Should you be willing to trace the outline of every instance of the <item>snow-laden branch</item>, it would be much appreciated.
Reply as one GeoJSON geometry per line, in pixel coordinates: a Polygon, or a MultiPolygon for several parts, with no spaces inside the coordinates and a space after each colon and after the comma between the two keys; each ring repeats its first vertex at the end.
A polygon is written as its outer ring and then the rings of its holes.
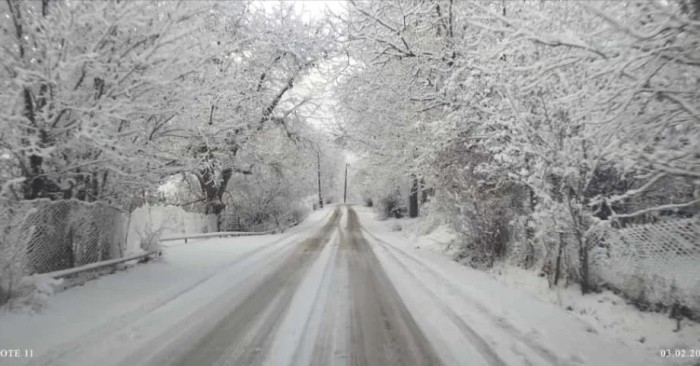
{"type": "Polygon", "coordinates": [[[615,214],[611,217],[614,219],[625,218],[629,218],[651,213],[659,211],[667,211],[680,209],[695,206],[700,204],[700,198],[692,201],[684,203],[662,205],[641,210],[626,214],[615,214]]]}
{"type": "MultiPolygon", "coordinates": [[[[665,173],[659,173],[650,179],[642,186],[636,189],[630,190],[621,195],[615,195],[605,200],[610,203],[614,203],[626,200],[637,195],[645,192],[649,190],[657,182],[662,178],[666,177],[668,175],[665,173]]],[[[599,203],[597,200],[595,204],[599,203]]]]}
{"type": "Polygon", "coordinates": [[[585,2],[581,2],[577,4],[592,13],[603,19],[608,23],[617,29],[640,40],[649,40],[665,32],[668,28],[664,25],[660,26],[655,30],[647,34],[641,33],[632,28],[625,25],[620,22],[599,9],[598,7],[589,4],[585,2]]]}

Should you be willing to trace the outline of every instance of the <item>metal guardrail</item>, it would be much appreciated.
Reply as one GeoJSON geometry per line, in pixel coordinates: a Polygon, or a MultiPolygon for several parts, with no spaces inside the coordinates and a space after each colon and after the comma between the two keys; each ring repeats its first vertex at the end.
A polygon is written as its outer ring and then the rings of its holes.
{"type": "Polygon", "coordinates": [[[189,239],[220,237],[218,238],[227,237],[253,236],[274,234],[288,229],[298,224],[295,222],[283,229],[270,230],[263,232],[217,232],[198,234],[187,235],[171,236],[161,237],[159,241],[167,241],[184,240],[186,244],[189,239]]]}
{"type": "Polygon", "coordinates": [[[198,234],[189,235],[173,236],[161,237],[160,241],[167,241],[184,240],[186,244],[189,239],[205,238],[220,237],[230,237],[249,236],[264,235],[271,234],[275,232],[274,230],[263,232],[217,232],[198,234]]]}
{"type": "Polygon", "coordinates": [[[68,277],[84,272],[93,271],[117,265],[126,262],[136,260],[143,260],[154,255],[159,255],[161,251],[152,251],[115,259],[92,263],[82,266],[46,273],[36,274],[42,276],[48,276],[57,279],[68,277]]]}
{"type": "MultiPolygon", "coordinates": [[[[136,260],[144,260],[155,255],[160,255],[160,250],[152,251],[115,259],[91,263],[86,265],[52,272],[37,274],[36,275],[51,277],[55,279],[70,277],[81,273],[103,269],[123,263],[136,260]]],[[[172,236],[161,238],[160,241],[164,241],[185,240],[186,244],[188,239],[218,237],[226,237],[251,236],[273,234],[279,231],[283,231],[298,224],[296,222],[281,230],[271,230],[263,232],[217,232],[200,234],[176,236],[172,236]]]]}

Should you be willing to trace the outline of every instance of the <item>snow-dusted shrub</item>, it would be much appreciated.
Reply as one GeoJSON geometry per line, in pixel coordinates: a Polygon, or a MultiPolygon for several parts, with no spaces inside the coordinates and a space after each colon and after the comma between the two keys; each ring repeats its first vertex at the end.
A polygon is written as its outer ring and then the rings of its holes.
{"type": "Polygon", "coordinates": [[[170,205],[166,206],[160,206],[144,205],[131,212],[128,217],[128,223],[127,252],[132,253],[149,248],[158,248],[157,243],[161,236],[192,234],[211,232],[217,230],[216,215],[205,215],[201,213],[192,212],[188,212],[180,207],[170,205]]]}
{"type": "Polygon", "coordinates": [[[460,236],[460,248],[455,258],[476,268],[491,267],[496,260],[504,257],[510,244],[511,232],[511,223],[520,215],[526,215],[524,205],[526,189],[521,185],[511,182],[494,180],[489,172],[483,170],[483,164],[493,160],[477,146],[470,146],[466,140],[455,139],[452,143],[444,145],[442,150],[436,156],[431,171],[433,178],[428,181],[432,187],[436,187],[431,206],[431,214],[442,215],[460,236]]]}
{"type": "Polygon", "coordinates": [[[292,210],[289,214],[288,221],[289,219],[289,224],[295,223],[299,223],[305,219],[309,214],[310,212],[308,206],[304,206],[300,205],[300,206],[292,210]]]}
{"type": "MultiPolygon", "coordinates": [[[[309,196],[309,192],[313,192],[314,185],[310,182],[305,185],[296,181],[301,178],[296,170],[296,165],[283,166],[282,164],[275,164],[271,166],[254,166],[252,174],[243,176],[233,176],[230,184],[231,190],[225,195],[226,209],[222,214],[221,229],[227,231],[237,231],[258,232],[282,229],[295,222],[300,222],[308,213],[313,204],[318,202],[318,195],[309,196]]],[[[333,199],[329,194],[323,198],[326,203],[333,199]]]]}
{"type": "Polygon", "coordinates": [[[529,235],[528,241],[531,252],[532,267],[546,275],[551,287],[562,282],[566,284],[577,281],[578,277],[578,247],[575,240],[570,217],[567,208],[563,203],[552,200],[541,200],[532,213],[527,216],[529,235]]]}
{"type": "Polygon", "coordinates": [[[40,275],[33,275],[31,276],[23,277],[18,283],[17,287],[12,292],[12,296],[6,306],[11,310],[28,311],[39,311],[49,300],[54,293],[56,288],[61,285],[63,281],[59,278],[58,280],[48,276],[40,275]]]}
{"type": "Polygon", "coordinates": [[[387,196],[381,197],[378,201],[376,208],[379,215],[379,219],[386,219],[391,217],[398,218],[403,218],[406,213],[406,209],[405,205],[403,205],[398,192],[387,196]]]}
{"type": "Polygon", "coordinates": [[[4,243],[0,249],[0,305],[8,301],[14,294],[24,274],[22,248],[11,243],[4,243]]]}
{"type": "MultiPolygon", "coordinates": [[[[140,248],[144,251],[150,252],[151,251],[161,251],[160,243],[160,239],[164,231],[168,228],[167,221],[156,221],[152,219],[151,215],[148,215],[146,220],[140,225],[135,228],[138,239],[140,248]]],[[[148,211],[152,210],[149,206],[148,211]]]]}
{"type": "Polygon", "coordinates": [[[26,265],[26,252],[27,238],[31,236],[32,232],[20,234],[18,230],[10,230],[27,215],[17,211],[14,203],[8,200],[0,200],[0,305],[6,303],[16,292],[21,280],[25,273],[26,265]]]}
{"type": "Polygon", "coordinates": [[[154,229],[147,227],[141,232],[139,232],[140,246],[143,250],[148,252],[153,251],[160,251],[160,239],[163,229],[161,228],[154,229]]]}
{"type": "Polygon", "coordinates": [[[647,303],[647,293],[650,280],[645,273],[638,271],[622,279],[622,291],[628,299],[639,306],[639,305],[647,303]]]}
{"type": "Polygon", "coordinates": [[[494,207],[486,207],[474,202],[469,209],[465,209],[460,217],[462,218],[461,225],[456,228],[457,232],[461,234],[463,240],[459,251],[455,258],[476,268],[491,267],[498,258],[502,258],[505,252],[509,235],[507,225],[509,218],[503,211],[491,213],[487,213],[486,209],[491,209],[494,207]]]}

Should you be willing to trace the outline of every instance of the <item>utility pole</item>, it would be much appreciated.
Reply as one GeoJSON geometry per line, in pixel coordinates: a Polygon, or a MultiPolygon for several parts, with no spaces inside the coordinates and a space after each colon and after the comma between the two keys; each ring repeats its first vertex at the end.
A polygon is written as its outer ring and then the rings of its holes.
{"type": "Polygon", "coordinates": [[[348,165],[346,162],[345,173],[344,191],[344,203],[348,202],[347,201],[347,177],[348,169],[348,165]]]}
{"type": "Polygon", "coordinates": [[[317,162],[318,182],[318,190],[319,208],[322,209],[323,207],[323,203],[321,185],[321,172],[320,155],[320,151],[317,151],[317,162]]]}

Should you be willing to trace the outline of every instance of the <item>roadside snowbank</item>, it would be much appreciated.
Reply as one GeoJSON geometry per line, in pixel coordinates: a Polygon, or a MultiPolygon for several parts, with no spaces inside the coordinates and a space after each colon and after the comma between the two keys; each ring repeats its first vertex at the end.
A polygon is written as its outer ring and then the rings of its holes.
{"type": "MultiPolygon", "coordinates": [[[[676,333],[677,321],[663,313],[644,312],[630,304],[623,298],[610,291],[604,291],[583,296],[578,285],[550,288],[546,278],[536,276],[533,271],[501,264],[487,272],[491,277],[511,287],[526,291],[540,300],[558,305],[587,324],[594,333],[605,334],[620,340],[631,348],[641,349],[646,354],[657,354],[663,349],[695,349],[700,343],[700,324],[686,319],[681,320],[681,330],[676,333]]],[[[692,359],[668,361],[678,364],[697,365],[698,358],[692,359]]]]}
{"type": "MultiPolygon", "coordinates": [[[[406,238],[415,243],[417,247],[422,248],[450,256],[455,255],[459,249],[457,245],[458,241],[458,236],[447,224],[438,222],[430,221],[420,218],[405,218],[403,219],[389,218],[381,221],[390,231],[399,232],[406,238]]],[[[356,209],[358,212],[364,209],[356,209]]],[[[365,214],[371,216],[370,212],[365,214]]]]}
{"type": "MultiPolygon", "coordinates": [[[[47,305],[37,312],[12,312],[7,309],[0,310],[0,349],[33,349],[35,359],[51,350],[60,349],[65,350],[74,346],[75,341],[90,335],[98,337],[121,328],[127,323],[175,300],[182,305],[172,316],[181,316],[207,301],[201,296],[193,296],[192,289],[208,289],[201,284],[216,286],[230,286],[232,279],[226,276],[228,267],[241,261],[249,261],[285,247],[287,243],[294,240],[296,234],[316,225],[330,215],[332,208],[312,212],[304,222],[288,230],[285,234],[201,240],[166,248],[161,260],[144,265],[138,265],[57,294],[47,300],[47,305]]],[[[147,332],[155,334],[160,330],[157,326],[147,332]]],[[[16,359],[11,361],[21,364],[29,360],[16,359]]],[[[219,288],[211,293],[221,292],[219,288]]],[[[164,322],[160,327],[171,323],[164,322]]]]}
{"type": "MultiPolygon", "coordinates": [[[[403,229],[420,227],[414,220],[398,220],[376,221],[370,209],[356,208],[364,226],[375,235],[375,248],[407,303],[416,303],[412,308],[424,309],[421,315],[428,318],[421,326],[434,330],[438,338],[442,332],[446,342],[459,338],[459,332],[440,322],[432,304],[427,304],[431,297],[440,297],[450,308],[447,312],[453,312],[496,349],[499,342],[515,334],[523,337],[520,352],[533,352],[524,339],[535,340],[538,344],[551,345],[547,350],[535,350],[529,357],[541,357],[543,361],[575,365],[582,364],[618,365],[623,364],[670,364],[693,365],[698,359],[662,359],[658,353],[663,349],[694,349],[700,342],[700,325],[685,320],[680,332],[673,332],[676,323],[663,314],[641,312],[611,292],[582,296],[575,286],[553,290],[548,288],[546,279],[537,277],[535,272],[502,265],[486,273],[459,264],[445,254],[450,242],[435,242],[434,237],[446,237],[445,232],[417,234],[415,229],[403,229]],[[415,271],[413,278],[407,279],[405,273],[408,268],[416,268],[417,263],[423,263],[423,271],[415,271]],[[431,294],[417,293],[416,282],[422,282],[431,294]],[[403,270],[397,268],[400,262],[414,266],[405,265],[403,270]],[[397,224],[403,228],[399,232],[395,229],[397,224]]],[[[510,349],[498,350],[498,356],[510,363],[520,363],[510,349]]],[[[454,360],[461,359],[456,353],[454,360]]]]}
{"type": "MultiPolygon", "coordinates": [[[[97,329],[109,332],[181,296],[200,283],[209,279],[245,254],[274,241],[276,237],[267,236],[251,238],[214,239],[192,245],[182,246],[168,250],[161,261],[133,267],[128,270],[116,273],[57,294],[50,301],[39,313],[0,313],[0,345],[6,349],[33,349],[35,358],[40,357],[50,350],[72,347],[71,342],[88,334],[98,337],[102,335],[97,329]]],[[[29,361],[17,359],[18,364],[29,361]]]]}
{"type": "Polygon", "coordinates": [[[96,364],[85,361],[109,354],[116,356],[109,359],[114,364],[131,349],[135,349],[166,331],[180,320],[198,313],[201,320],[214,315],[214,311],[199,312],[201,308],[211,303],[218,294],[243,282],[253,286],[258,275],[251,277],[258,268],[275,268],[261,264],[284,255],[299,233],[323,220],[332,212],[331,208],[314,212],[302,223],[283,234],[259,236],[202,240],[166,248],[163,259],[144,265],[138,265],[87,283],[83,286],[71,288],[48,299],[48,304],[37,313],[0,311],[0,349],[32,349],[34,358],[2,359],[2,364],[96,364]]]}

